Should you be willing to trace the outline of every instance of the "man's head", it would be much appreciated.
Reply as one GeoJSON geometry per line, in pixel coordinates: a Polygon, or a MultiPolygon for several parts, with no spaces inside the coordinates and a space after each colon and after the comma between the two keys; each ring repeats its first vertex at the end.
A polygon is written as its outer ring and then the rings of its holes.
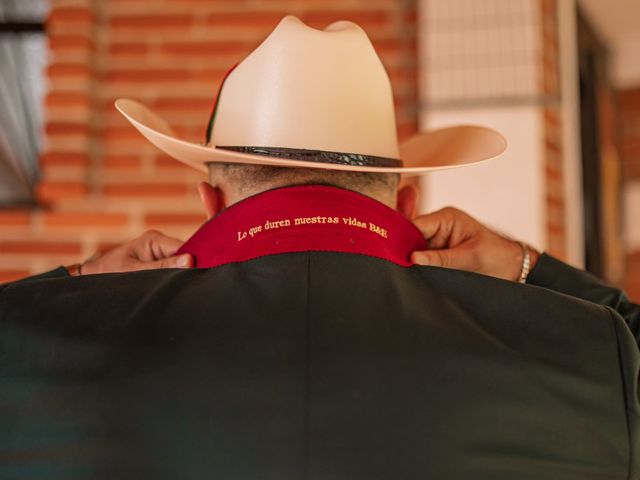
{"type": "Polygon", "coordinates": [[[412,184],[401,185],[400,176],[394,173],[374,173],[302,168],[276,167],[250,164],[212,163],[209,167],[210,183],[203,182],[199,186],[199,192],[209,218],[215,215],[224,208],[253,195],[275,188],[296,185],[316,184],[333,186],[354,191],[375,199],[397,210],[409,219],[414,216],[417,199],[417,188],[412,184]]]}

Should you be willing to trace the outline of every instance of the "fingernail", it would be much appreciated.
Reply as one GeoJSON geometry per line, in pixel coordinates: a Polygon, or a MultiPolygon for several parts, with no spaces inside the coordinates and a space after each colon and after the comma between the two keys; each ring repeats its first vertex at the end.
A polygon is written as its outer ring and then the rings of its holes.
{"type": "Polygon", "coordinates": [[[422,256],[419,255],[415,252],[411,254],[411,263],[416,264],[424,266],[424,265],[428,265],[427,259],[422,256]]]}
{"type": "Polygon", "coordinates": [[[185,254],[180,256],[177,261],[177,266],[180,267],[189,267],[191,262],[191,259],[189,254],[185,254]]]}

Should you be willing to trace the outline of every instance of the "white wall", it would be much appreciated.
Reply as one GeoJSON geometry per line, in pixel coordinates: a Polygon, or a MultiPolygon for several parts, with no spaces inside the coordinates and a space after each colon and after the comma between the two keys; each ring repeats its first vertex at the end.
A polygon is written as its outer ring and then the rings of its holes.
{"type": "Polygon", "coordinates": [[[497,229],[543,249],[546,245],[546,220],[544,172],[544,159],[539,67],[541,55],[541,23],[538,0],[422,0],[420,4],[420,89],[422,97],[421,128],[426,129],[466,123],[491,127],[501,132],[507,139],[509,147],[500,157],[480,165],[433,173],[424,178],[423,211],[434,210],[449,205],[462,209],[497,229]]]}
{"type": "Polygon", "coordinates": [[[497,158],[478,165],[428,174],[423,180],[424,196],[422,211],[431,211],[449,205],[463,209],[483,222],[503,232],[528,242],[538,248],[544,248],[546,231],[544,179],[544,154],[542,147],[541,114],[538,107],[532,106],[506,107],[428,112],[423,115],[422,124],[433,128],[459,123],[479,124],[497,129],[508,139],[509,145],[505,153],[497,158]]]}
{"type": "Polygon", "coordinates": [[[420,0],[420,60],[422,105],[421,125],[423,129],[460,123],[475,123],[496,128],[507,137],[509,148],[500,158],[481,165],[455,171],[435,173],[424,179],[425,194],[423,208],[431,211],[446,205],[453,205],[466,210],[486,223],[542,249],[546,248],[547,222],[544,135],[542,120],[542,106],[547,102],[560,102],[562,121],[563,170],[565,207],[566,249],[569,262],[580,267],[583,263],[583,236],[581,190],[581,173],[577,95],[578,81],[576,59],[575,0],[558,1],[558,12],[562,98],[545,98],[541,90],[542,22],[538,0],[420,0]]]}

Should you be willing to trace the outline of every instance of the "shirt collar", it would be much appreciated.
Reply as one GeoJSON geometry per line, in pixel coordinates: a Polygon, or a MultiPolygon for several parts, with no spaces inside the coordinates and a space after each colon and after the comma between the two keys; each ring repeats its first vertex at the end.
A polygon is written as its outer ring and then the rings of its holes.
{"type": "Polygon", "coordinates": [[[418,229],[398,212],[371,198],[355,192],[335,187],[316,185],[307,185],[279,188],[258,194],[235,204],[220,213],[202,226],[177,252],[193,254],[196,267],[214,267],[229,263],[246,261],[267,255],[307,251],[327,251],[366,255],[381,258],[402,266],[411,266],[410,255],[413,251],[426,249],[426,242],[418,229]]]}

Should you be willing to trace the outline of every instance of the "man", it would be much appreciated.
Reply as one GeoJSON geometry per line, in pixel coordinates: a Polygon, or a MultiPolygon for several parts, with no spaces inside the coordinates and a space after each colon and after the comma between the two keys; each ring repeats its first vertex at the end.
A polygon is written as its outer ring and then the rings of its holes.
{"type": "MultiPolygon", "coordinates": [[[[216,104],[208,146],[196,146],[173,138],[170,128],[137,103],[120,101],[119,107],[149,140],[179,159],[210,171],[210,183],[199,187],[210,220],[177,251],[156,252],[152,258],[189,259],[197,268],[94,275],[105,258],[88,261],[78,277],[52,276],[11,284],[0,293],[0,425],[0,478],[239,478],[389,479],[393,478],[568,479],[636,478],[638,471],[638,367],[637,326],[612,309],[515,281],[526,277],[530,249],[500,244],[509,281],[454,269],[415,266],[410,262],[448,258],[444,252],[463,248],[470,238],[487,238],[481,230],[447,228],[459,224],[444,218],[419,230],[406,219],[414,215],[416,193],[410,186],[399,188],[397,173],[427,171],[434,166],[425,151],[437,144],[437,135],[421,136],[400,151],[403,164],[399,166],[387,112],[391,98],[359,29],[345,21],[322,32],[310,29],[294,19],[285,19],[271,36],[229,75],[216,104]],[[319,83],[290,81],[299,74],[326,72],[328,62],[342,74],[319,83]],[[333,123],[327,109],[335,100],[342,116],[333,123]],[[298,56],[320,62],[303,69],[295,60],[298,56]],[[250,82],[265,78],[274,82],[257,88],[250,82]],[[249,103],[261,115],[246,116],[249,103]]],[[[467,164],[500,153],[500,139],[489,131],[462,129],[457,143],[445,142],[431,158],[467,164]]],[[[531,276],[552,260],[540,256],[531,276]]]]}
{"type": "MultiPolygon", "coordinates": [[[[438,211],[417,217],[413,221],[423,234],[429,246],[428,250],[414,252],[411,257],[413,264],[435,266],[468,271],[514,281],[518,279],[522,261],[515,252],[520,252],[522,242],[507,238],[483,225],[467,214],[455,208],[447,207],[438,211]]],[[[23,280],[49,278],[72,275],[126,272],[163,268],[185,268],[194,266],[192,255],[188,253],[175,255],[184,242],[151,229],[134,240],[108,251],[96,254],[81,264],[75,264],[23,280]]],[[[630,301],[623,291],[605,284],[590,274],[573,268],[546,254],[531,249],[530,271],[525,283],[546,288],[611,308],[621,315],[637,338],[640,327],[640,306],[630,301]]],[[[204,183],[199,186],[200,192],[211,187],[204,183]]]]}

